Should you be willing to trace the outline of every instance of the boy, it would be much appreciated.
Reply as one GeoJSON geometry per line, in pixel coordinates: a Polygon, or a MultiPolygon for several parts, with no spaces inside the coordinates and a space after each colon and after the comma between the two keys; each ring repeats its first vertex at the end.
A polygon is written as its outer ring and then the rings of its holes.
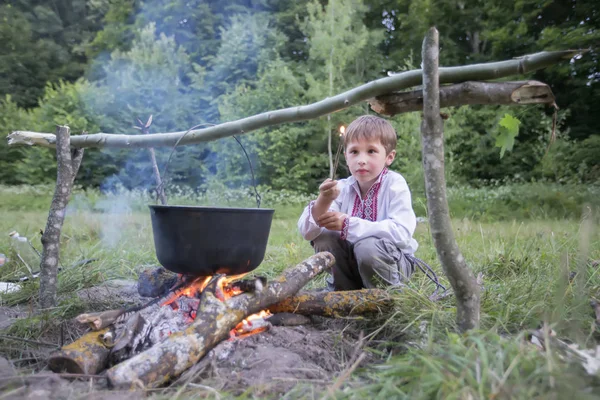
{"type": "Polygon", "coordinates": [[[338,181],[327,179],[320,185],[318,198],[306,207],[298,222],[298,227],[303,237],[311,242],[316,252],[330,251],[336,260],[332,270],[333,282],[328,278],[329,290],[354,290],[379,286],[397,286],[411,277],[416,263],[412,255],[417,250],[418,244],[412,236],[416,227],[416,217],[412,208],[410,191],[404,178],[399,174],[387,169],[395,159],[397,138],[394,128],[384,119],[366,114],[358,118],[348,126],[344,139],[344,155],[352,176],[338,181]]]}

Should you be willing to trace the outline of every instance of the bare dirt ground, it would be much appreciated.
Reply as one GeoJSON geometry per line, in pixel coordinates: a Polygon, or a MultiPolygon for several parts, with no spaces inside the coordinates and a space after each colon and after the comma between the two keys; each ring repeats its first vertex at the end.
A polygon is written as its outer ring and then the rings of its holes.
{"type": "MultiPolygon", "coordinates": [[[[277,397],[300,385],[309,385],[313,390],[320,391],[327,389],[354,364],[362,366],[379,361],[370,353],[360,356],[363,351],[360,332],[352,321],[328,319],[313,317],[310,323],[297,326],[274,326],[265,332],[222,342],[205,356],[199,363],[169,385],[165,390],[151,393],[114,391],[107,387],[106,379],[88,377],[76,379],[51,372],[46,366],[45,359],[55,349],[24,342],[8,341],[0,342],[0,361],[0,398],[31,399],[125,399],[145,398],[171,394],[178,390],[214,398],[217,392],[226,392],[237,395],[245,393],[255,396],[277,397]],[[15,348],[23,347],[22,356],[32,358],[31,363],[16,355],[15,348]],[[1,347],[3,343],[12,343],[9,351],[1,347]],[[354,363],[361,356],[361,363],[354,363]]],[[[89,305],[91,310],[107,309],[111,306],[143,302],[149,300],[138,296],[134,282],[119,281],[108,283],[99,287],[83,290],[78,293],[79,297],[89,305]]],[[[60,343],[59,334],[67,344],[86,330],[74,322],[65,325],[62,329],[47,332],[41,340],[51,343],[60,343]]],[[[0,308],[0,321],[14,322],[14,318],[26,314],[21,308],[0,308]]]]}

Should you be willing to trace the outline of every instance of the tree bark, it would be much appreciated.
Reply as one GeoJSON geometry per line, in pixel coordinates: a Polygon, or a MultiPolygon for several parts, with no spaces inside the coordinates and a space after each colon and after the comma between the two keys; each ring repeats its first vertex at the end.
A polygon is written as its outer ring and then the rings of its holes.
{"type": "Polygon", "coordinates": [[[362,289],[364,290],[325,292],[304,292],[288,298],[273,305],[268,308],[271,313],[292,313],[304,315],[316,315],[328,317],[344,317],[377,313],[391,308],[394,302],[392,297],[384,290],[378,289],[362,289]]]}
{"type": "MultiPolygon", "coordinates": [[[[258,129],[283,123],[298,122],[312,119],[336,112],[373,97],[419,85],[421,84],[423,71],[419,69],[396,74],[370,82],[332,97],[312,104],[265,112],[257,115],[230,122],[226,122],[212,127],[190,131],[178,144],[185,145],[216,140],[225,137],[244,134],[258,129]]],[[[568,50],[564,51],[544,52],[524,56],[513,60],[444,68],[439,69],[440,83],[457,83],[472,80],[487,80],[522,74],[546,67],[585,52],[580,50],[568,50]]],[[[77,148],[100,147],[123,148],[141,148],[167,146],[172,147],[187,131],[160,133],[149,135],[130,135],[103,133],[76,136],[71,139],[71,146],[77,148]]],[[[53,134],[22,131],[16,131],[7,136],[9,145],[36,145],[48,147],[56,147],[56,138],[53,134]]]]}
{"type": "Polygon", "coordinates": [[[478,327],[479,323],[480,302],[479,289],[475,278],[466,263],[456,243],[453,233],[446,194],[446,186],[444,168],[444,157],[443,124],[440,114],[439,83],[438,74],[439,50],[439,42],[438,31],[434,28],[430,28],[423,43],[422,55],[423,63],[423,118],[421,130],[423,143],[422,148],[429,222],[434,244],[443,269],[451,284],[457,298],[457,324],[460,330],[464,331],[478,327]]]}
{"type": "Polygon", "coordinates": [[[245,318],[267,308],[281,299],[294,295],[309,281],[334,263],[334,257],[329,253],[317,253],[296,266],[285,271],[283,275],[272,281],[263,291],[250,294],[241,294],[221,303],[209,290],[203,292],[195,320],[187,329],[172,334],[164,341],[108,370],[107,374],[110,384],[116,387],[131,387],[142,384],[145,388],[157,387],[178,376],[197,362],[213,347],[229,336],[230,331],[245,318]]]}
{"type": "MultiPolygon", "coordinates": [[[[555,104],[555,98],[550,88],[547,84],[537,81],[497,82],[479,82],[469,81],[463,83],[440,87],[440,108],[467,105],[498,105],[555,104]]],[[[423,89],[415,91],[385,94],[368,100],[371,107],[376,113],[389,116],[409,112],[423,110],[423,89]]]]}
{"type": "Polygon", "coordinates": [[[43,309],[56,306],[58,264],[60,257],[60,237],[66,210],[73,184],[83,156],[83,149],[70,149],[70,131],[68,126],[58,126],[56,132],[57,144],[56,148],[57,160],[57,177],[54,195],[51,204],[45,230],[41,239],[43,246],[41,265],[39,297],[40,297],[40,307],[43,309]]]}

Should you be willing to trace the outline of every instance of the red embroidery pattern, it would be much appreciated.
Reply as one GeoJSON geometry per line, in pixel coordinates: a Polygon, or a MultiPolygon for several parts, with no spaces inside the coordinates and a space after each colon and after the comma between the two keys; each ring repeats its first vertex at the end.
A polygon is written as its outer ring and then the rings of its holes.
{"type": "Polygon", "coordinates": [[[355,199],[352,212],[352,215],[369,221],[377,221],[377,214],[378,210],[377,205],[378,196],[383,178],[387,173],[389,169],[384,168],[377,182],[373,184],[367,193],[365,200],[361,201],[359,194],[355,192],[355,199]]]}
{"type": "Polygon", "coordinates": [[[345,218],[342,225],[342,229],[340,233],[340,239],[342,240],[346,240],[347,238],[348,231],[349,227],[349,218],[345,218]]]}

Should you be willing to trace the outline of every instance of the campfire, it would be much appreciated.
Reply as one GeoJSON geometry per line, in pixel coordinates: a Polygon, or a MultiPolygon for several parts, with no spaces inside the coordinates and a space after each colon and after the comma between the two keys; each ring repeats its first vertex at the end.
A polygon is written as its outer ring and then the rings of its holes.
{"type": "MultiPolygon", "coordinates": [[[[167,299],[160,303],[161,307],[168,306],[177,314],[179,319],[184,319],[184,324],[189,324],[195,320],[202,293],[214,282],[214,296],[221,301],[226,301],[231,298],[239,295],[243,293],[250,293],[261,292],[264,288],[266,284],[266,278],[262,277],[258,277],[251,279],[242,279],[247,274],[241,274],[233,276],[219,275],[205,277],[187,278],[188,284],[184,275],[180,275],[180,279],[184,281],[180,289],[171,291],[167,299]]],[[[233,338],[263,332],[269,329],[270,325],[266,319],[272,315],[268,310],[261,310],[260,312],[251,315],[241,321],[235,328],[230,331],[230,337],[233,338]]],[[[173,333],[171,332],[164,332],[162,338],[166,335],[173,333]]]]}
{"type": "Polygon", "coordinates": [[[49,368],[56,372],[63,371],[74,373],[93,374],[105,373],[111,385],[117,387],[141,386],[148,388],[161,386],[178,377],[204,357],[207,352],[223,341],[241,339],[270,329],[272,317],[293,313],[304,315],[318,315],[331,317],[368,314],[390,306],[393,302],[384,290],[366,290],[347,292],[310,292],[298,293],[310,280],[333,264],[333,256],[328,253],[318,253],[292,268],[288,268],[281,276],[268,282],[262,277],[246,278],[242,275],[228,276],[218,274],[208,277],[179,276],[178,281],[168,292],[143,305],[132,308],[84,314],[77,317],[77,321],[88,325],[91,331],[52,355],[49,360],[49,368]]]}
{"type": "MultiPolygon", "coordinates": [[[[88,314],[82,314],[77,317],[77,321],[89,325],[91,329],[110,328],[99,336],[100,341],[111,350],[110,364],[114,364],[141,352],[162,341],[173,333],[181,331],[195,321],[203,294],[207,290],[217,299],[222,302],[245,293],[260,293],[265,287],[267,278],[259,277],[248,279],[242,279],[246,274],[227,276],[222,274],[205,277],[192,277],[179,274],[177,282],[166,294],[138,307],[88,314]]],[[[233,339],[265,331],[271,326],[267,319],[271,314],[267,309],[248,316],[231,329],[229,336],[233,339]]]]}

